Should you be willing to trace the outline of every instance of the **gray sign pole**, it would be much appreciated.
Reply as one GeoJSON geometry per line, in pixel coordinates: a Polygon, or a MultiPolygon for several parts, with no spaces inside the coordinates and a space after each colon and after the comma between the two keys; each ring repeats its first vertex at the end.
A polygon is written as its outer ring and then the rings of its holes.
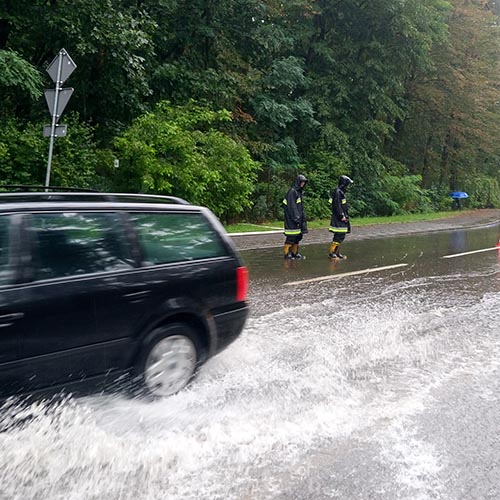
{"type": "Polygon", "coordinates": [[[57,74],[55,92],[54,103],[54,107],[52,117],[50,139],[48,159],[47,170],[46,175],[45,186],[47,189],[50,184],[51,167],[55,134],[56,127],[59,116],[57,115],[58,107],[59,92],[60,92],[62,83],[61,80],[61,76],[63,57],[63,53],[61,50],[59,54],[57,74]]]}
{"type": "Polygon", "coordinates": [[[52,119],[51,124],[44,126],[44,136],[50,137],[49,153],[45,185],[47,191],[50,184],[51,167],[54,145],[54,139],[58,137],[65,137],[67,129],[66,125],[59,125],[58,121],[66,106],[72,94],[74,89],[70,88],[62,88],[62,85],[75,69],[76,65],[63,47],[46,70],[55,84],[55,90],[45,90],[45,96],[52,119]]]}

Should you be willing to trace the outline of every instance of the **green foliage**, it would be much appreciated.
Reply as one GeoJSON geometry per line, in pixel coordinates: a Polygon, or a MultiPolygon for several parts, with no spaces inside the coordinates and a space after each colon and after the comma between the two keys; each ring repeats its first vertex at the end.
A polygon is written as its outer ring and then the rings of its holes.
{"type": "Polygon", "coordinates": [[[431,209],[437,211],[443,211],[450,210],[450,208],[454,208],[454,204],[449,195],[450,194],[450,190],[440,187],[436,185],[432,185],[427,191],[430,201],[431,205],[431,209]]]}
{"type": "MultiPolygon", "coordinates": [[[[4,19],[8,36],[6,43],[8,49],[16,51],[24,60],[43,71],[63,46],[79,67],[68,80],[75,90],[68,109],[76,110],[86,122],[103,126],[98,131],[103,138],[108,138],[118,126],[127,122],[144,109],[144,102],[150,91],[147,73],[147,59],[153,59],[153,47],[151,41],[151,33],[156,26],[143,12],[121,0],[54,0],[50,2],[43,0],[16,0],[0,11],[0,18],[4,19]]],[[[38,113],[46,104],[41,101],[38,113]]],[[[46,74],[46,83],[52,85],[46,74]]]]}
{"type": "MultiPolygon", "coordinates": [[[[43,123],[35,124],[31,123],[25,124],[15,119],[0,123],[0,175],[4,184],[44,185],[48,158],[49,139],[42,136],[43,123]]],[[[67,137],[56,139],[54,147],[51,175],[51,185],[87,188],[94,188],[99,181],[96,171],[98,164],[98,155],[93,138],[93,132],[90,127],[78,121],[78,116],[74,115],[67,118],[68,132],[67,137]]]]}
{"type": "Polygon", "coordinates": [[[21,122],[13,119],[0,124],[0,173],[3,183],[8,184],[43,184],[44,180],[44,171],[47,161],[48,142],[43,140],[42,129],[33,124],[24,124],[21,122]]]}
{"type": "MultiPolygon", "coordinates": [[[[447,16],[449,37],[431,47],[433,66],[430,70],[415,72],[408,88],[409,92],[410,114],[399,128],[392,154],[411,167],[412,173],[423,175],[422,185],[442,192],[459,189],[470,183],[474,186],[478,179],[486,176],[493,180],[497,177],[500,148],[498,138],[500,131],[500,109],[498,105],[500,93],[497,83],[500,76],[500,68],[498,64],[498,45],[499,41],[498,20],[484,2],[471,2],[464,0],[454,0],[447,16]]],[[[476,206],[486,206],[495,203],[487,197],[478,195],[468,202],[476,206]]],[[[440,194],[433,203],[443,207],[443,198],[440,194]]],[[[488,193],[492,188],[483,183],[484,188],[488,193]]]]}
{"type": "Polygon", "coordinates": [[[311,104],[304,98],[293,96],[294,91],[307,86],[308,81],[304,74],[303,66],[297,57],[287,57],[273,61],[268,71],[261,80],[262,92],[255,97],[252,102],[255,117],[258,121],[268,125],[274,130],[286,128],[292,122],[302,119],[312,119],[313,111],[311,104]]]}
{"type": "Polygon", "coordinates": [[[319,137],[308,156],[305,170],[309,172],[306,199],[308,217],[313,218],[324,218],[330,216],[330,206],[327,202],[331,192],[337,185],[340,175],[350,175],[352,170],[351,159],[351,149],[348,136],[332,124],[327,124],[322,129],[319,137]]]}
{"type": "Polygon", "coordinates": [[[191,102],[186,106],[174,106],[167,102],[160,102],[154,111],[137,118],[125,132],[115,140],[115,147],[120,160],[120,167],[117,181],[119,190],[150,192],[175,195],[194,203],[208,206],[218,216],[227,221],[239,214],[250,205],[256,177],[257,163],[253,161],[245,147],[224,133],[215,128],[218,123],[229,120],[229,114],[226,110],[214,111],[191,102]]]}
{"type": "Polygon", "coordinates": [[[466,192],[469,194],[468,205],[472,208],[496,208],[500,207],[500,186],[498,180],[483,175],[474,177],[468,179],[464,187],[466,192]]]}
{"type": "Polygon", "coordinates": [[[426,212],[430,210],[431,206],[431,201],[426,192],[421,187],[421,177],[408,175],[401,177],[393,175],[388,175],[383,178],[383,191],[387,196],[387,207],[390,208],[388,215],[398,214],[412,212],[426,212]]]}
{"type": "Polygon", "coordinates": [[[41,96],[42,79],[41,75],[37,69],[15,52],[11,50],[0,50],[0,91],[1,95],[5,96],[0,102],[0,115],[12,110],[13,100],[23,94],[33,101],[41,96]]]}
{"type": "MultiPolygon", "coordinates": [[[[84,123],[80,122],[78,115],[74,114],[69,116],[65,121],[68,125],[68,131],[67,136],[63,139],[56,139],[54,150],[54,155],[52,165],[51,184],[55,185],[70,186],[74,186],[84,188],[97,188],[101,182],[97,174],[97,170],[99,165],[99,160],[103,157],[102,151],[98,151],[94,139],[94,132],[92,128],[84,123]]],[[[48,139],[44,137],[44,142],[47,143],[48,139]]]]}
{"type": "Polygon", "coordinates": [[[500,89],[498,13],[476,0],[340,0],[192,0],[188,2],[177,0],[8,0],[0,5],[0,175],[13,182],[43,182],[48,144],[40,132],[48,112],[40,91],[52,84],[44,71],[61,47],[66,48],[78,66],[66,85],[76,88],[67,110],[79,113],[69,120],[69,137],[55,141],[53,181],[101,188],[176,194],[211,207],[221,218],[281,219],[281,199],[298,172],[309,177],[306,195],[309,217],[325,217],[325,200],[342,173],[355,179],[349,195],[353,215],[392,214],[450,207],[449,190],[470,190],[470,206],[497,206],[500,157],[500,89]],[[112,167],[115,155],[121,160],[118,171],[112,167]]]}

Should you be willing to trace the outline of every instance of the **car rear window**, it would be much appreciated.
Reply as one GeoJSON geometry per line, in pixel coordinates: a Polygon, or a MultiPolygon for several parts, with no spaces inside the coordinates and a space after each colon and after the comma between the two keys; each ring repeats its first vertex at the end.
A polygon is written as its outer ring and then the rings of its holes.
{"type": "Polygon", "coordinates": [[[32,239],[34,247],[34,280],[40,280],[127,269],[133,267],[128,244],[124,235],[120,217],[113,213],[71,213],[50,213],[34,214],[30,216],[31,223],[32,239]]]}
{"type": "Polygon", "coordinates": [[[132,222],[137,231],[139,240],[146,264],[153,265],[218,257],[227,255],[227,251],[217,232],[209,223],[201,213],[131,213],[132,222]]]}
{"type": "Polygon", "coordinates": [[[9,267],[9,239],[10,217],[6,216],[0,216],[0,286],[4,285],[9,283],[11,275],[9,267]]]}

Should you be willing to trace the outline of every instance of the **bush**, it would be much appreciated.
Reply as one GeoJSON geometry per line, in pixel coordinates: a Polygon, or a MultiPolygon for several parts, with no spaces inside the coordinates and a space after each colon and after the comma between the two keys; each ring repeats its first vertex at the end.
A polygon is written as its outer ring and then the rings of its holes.
{"type": "Polygon", "coordinates": [[[126,131],[114,140],[114,144],[120,163],[116,186],[118,190],[175,195],[194,203],[207,206],[227,223],[251,205],[258,164],[252,160],[246,148],[216,128],[217,123],[230,120],[230,115],[226,110],[214,111],[192,102],[184,106],[173,106],[167,100],[158,104],[153,112],[147,113],[136,119],[126,131]]]}
{"type": "Polygon", "coordinates": [[[431,210],[431,201],[427,192],[420,187],[422,179],[421,176],[415,175],[396,176],[392,175],[388,175],[383,178],[382,184],[384,193],[390,201],[389,205],[394,209],[393,213],[418,212],[425,212],[431,210]]]}
{"type": "MultiPolygon", "coordinates": [[[[23,123],[17,120],[10,120],[0,124],[0,174],[5,184],[44,185],[45,181],[48,159],[49,139],[43,136],[43,123],[23,123]]],[[[51,170],[51,185],[58,185],[71,187],[92,188],[98,183],[98,176],[96,170],[98,163],[98,152],[93,140],[93,129],[79,122],[77,115],[72,115],[65,121],[68,125],[68,135],[64,138],[59,138],[55,140],[51,170]]]]}
{"type": "Polygon", "coordinates": [[[481,175],[477,175],[466,180],[464,187],[464,190],[469,194],[468,203],[471,208],[496,208],[500,207],[500,187],[497,179],[481,175]]]}

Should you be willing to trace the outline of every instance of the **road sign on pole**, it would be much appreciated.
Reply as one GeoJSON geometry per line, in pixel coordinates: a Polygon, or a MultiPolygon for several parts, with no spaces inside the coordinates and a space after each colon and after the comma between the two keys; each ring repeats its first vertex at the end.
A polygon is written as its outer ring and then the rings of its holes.
{"type": "Polygon", "coordinates": [[[77,67],[65,49],[61,49],[58,54],[53,60],[47,69],[47,72],[55,83],[55,90],[45,90],[45,96],[52,119],[52,124],[44,127],[44,136],[50,137],[48,160],[45,185],[47,189],[50,184],[50,179],[52,158],[53,154],[54,138],[66,136],[67,127],[64,125],[58,125],[58,120],[65,108],[73,92],[72,88],[63,89],[62,85],[77,67]]]}
{"type": "Polygon", "coordinates": [[[64,110],[74,90],[73,88],[62,88],[59,92],[57,104],[57,109],[54,109],[56,99],[55,98],[56,90],[50,89],[45,90],[45,96],[46,100],[51,116],[55,114],[59,118],[64,110]]]}
{"type": "Polygon", "coordinates": [[[53,60],[47,69],[48,74],[50,75],[54,83],[64,83],[77,67],[69,55],[64,48],[59,51],[57,56],[53,60]]]}
{"type": "Polygon", "coordinates": [[[44,129],[43,133],[44,137],[51,137],[51,134],[54,133],[54,137],[65,137],[67,132],[67,125],[56,125],[54,132],[52,129],[52,124],[44,125],[44,129]]]}

